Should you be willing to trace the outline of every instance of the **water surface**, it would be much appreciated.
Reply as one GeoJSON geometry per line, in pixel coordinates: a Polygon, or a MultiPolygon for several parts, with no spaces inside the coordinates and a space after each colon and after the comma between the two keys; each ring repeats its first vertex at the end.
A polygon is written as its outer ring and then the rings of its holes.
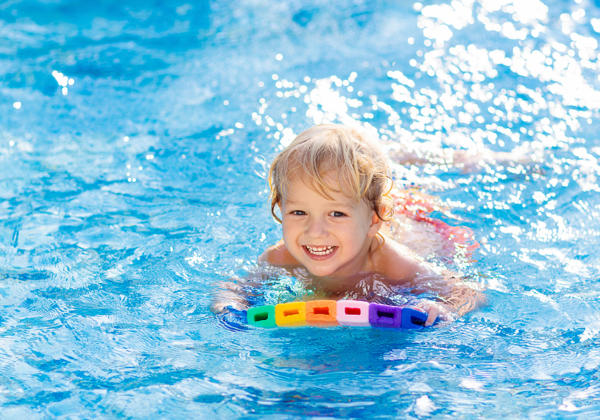
{"type": "Polygon", "coordinates": [[[340,2],[312,1],[168,2],[94,2],[13,0],[0,6],[0,407],[3,418],[92,417],[266,417],[476,417],[587,418],[600,414],[598,245],[600,205],[598,186],[600,75],[599,60],[600,8],[595,1],[533,1],[340,2]],[[417,184],[449,204],[482,244],[472,265],[464,268],[486,287],[489,305],[446,327],[417,333],[361,329],[256,330],[217,318],[208,310],[213,291],[224,279],[253,270],[257,256],[281,234],[269,214],[265,170],[276,152],[307,126],[326,121],[355,124],[378,135],[388,150],[409,149],[423,155],[430,151],[483,148],[531,155],[538,165],[488,165],[470,172],[438,164],[394,168],[399,184],[417,184]]]}

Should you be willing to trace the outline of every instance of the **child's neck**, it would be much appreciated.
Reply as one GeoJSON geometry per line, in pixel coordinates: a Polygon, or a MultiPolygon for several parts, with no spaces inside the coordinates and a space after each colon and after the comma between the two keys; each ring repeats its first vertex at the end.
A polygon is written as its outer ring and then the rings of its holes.
{"type": "Polygon", "coordinates": [[[310,284],[307,285],[308,288],[313,290],[314,294],[325,298],[334,299],[350,298],[355,299],[369,299],[378,292],[381,286],[379,282],[383,281],[385,285],[385,279],[379,274],[372,272],[361,272],[347,278],[345,282],[326,280],[319,278],[312,277],[310,284]]]}
{"type": "Polygon", "coordinates": [[[333,293],[346,291],[352,288],[362,280],[376,272],[373,262],[372,256],[380,245],[376,237],[374,237],[366,244],[364,254],[359,256],[349,265],[343,268],[333,275],[320,277],[311,274],[314,284],[325,290],[333,293]]]}

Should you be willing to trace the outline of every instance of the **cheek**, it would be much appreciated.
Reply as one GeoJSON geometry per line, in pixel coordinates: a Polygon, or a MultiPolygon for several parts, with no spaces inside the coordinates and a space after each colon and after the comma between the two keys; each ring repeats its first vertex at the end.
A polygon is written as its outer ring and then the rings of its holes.
{"type": "Polygon", "coordinates": [[[285,237],[286,234],[289,230],[288,224],[284,220],[281,226],[282,226],[282,233],[285,237]]]}
{"type": "Polygon", "coordinates": [[[291,235],[294,233],[295,229],[294,224],[289,222],[284,219],[282,225],[282,232],[284,237],[287,236],[291,235]]]}

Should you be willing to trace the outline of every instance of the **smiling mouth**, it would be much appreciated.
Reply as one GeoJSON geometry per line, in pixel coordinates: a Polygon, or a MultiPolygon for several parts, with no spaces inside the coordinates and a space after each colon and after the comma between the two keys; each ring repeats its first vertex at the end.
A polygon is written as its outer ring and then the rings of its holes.
{"type": "Polygon", "coordinates": [[[303,248],[308,255],[313,258],[326,258],[331,255],[337,250],[337,246],[314,246],[304,245],[303,248]]]}

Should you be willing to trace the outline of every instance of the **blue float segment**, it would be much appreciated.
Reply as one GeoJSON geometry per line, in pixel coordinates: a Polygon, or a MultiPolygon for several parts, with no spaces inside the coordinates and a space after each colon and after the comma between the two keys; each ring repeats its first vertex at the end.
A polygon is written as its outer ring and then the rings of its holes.
{"type": "Polygon", "coordinates": [[[401,315],[402,320],[401,323],[401,328],[406,329],[414,329],[423,328],[426,321],[428,317],[428,314],[422,310],[411,307],[403,307],[401,315]]]}
{"type": "Polygon", "coordinates": [[[401,328],[402,320],[402,309],[401,307],[372,303],[369,306],[369,322],[373,327],[396,328],[401,328]]]}

